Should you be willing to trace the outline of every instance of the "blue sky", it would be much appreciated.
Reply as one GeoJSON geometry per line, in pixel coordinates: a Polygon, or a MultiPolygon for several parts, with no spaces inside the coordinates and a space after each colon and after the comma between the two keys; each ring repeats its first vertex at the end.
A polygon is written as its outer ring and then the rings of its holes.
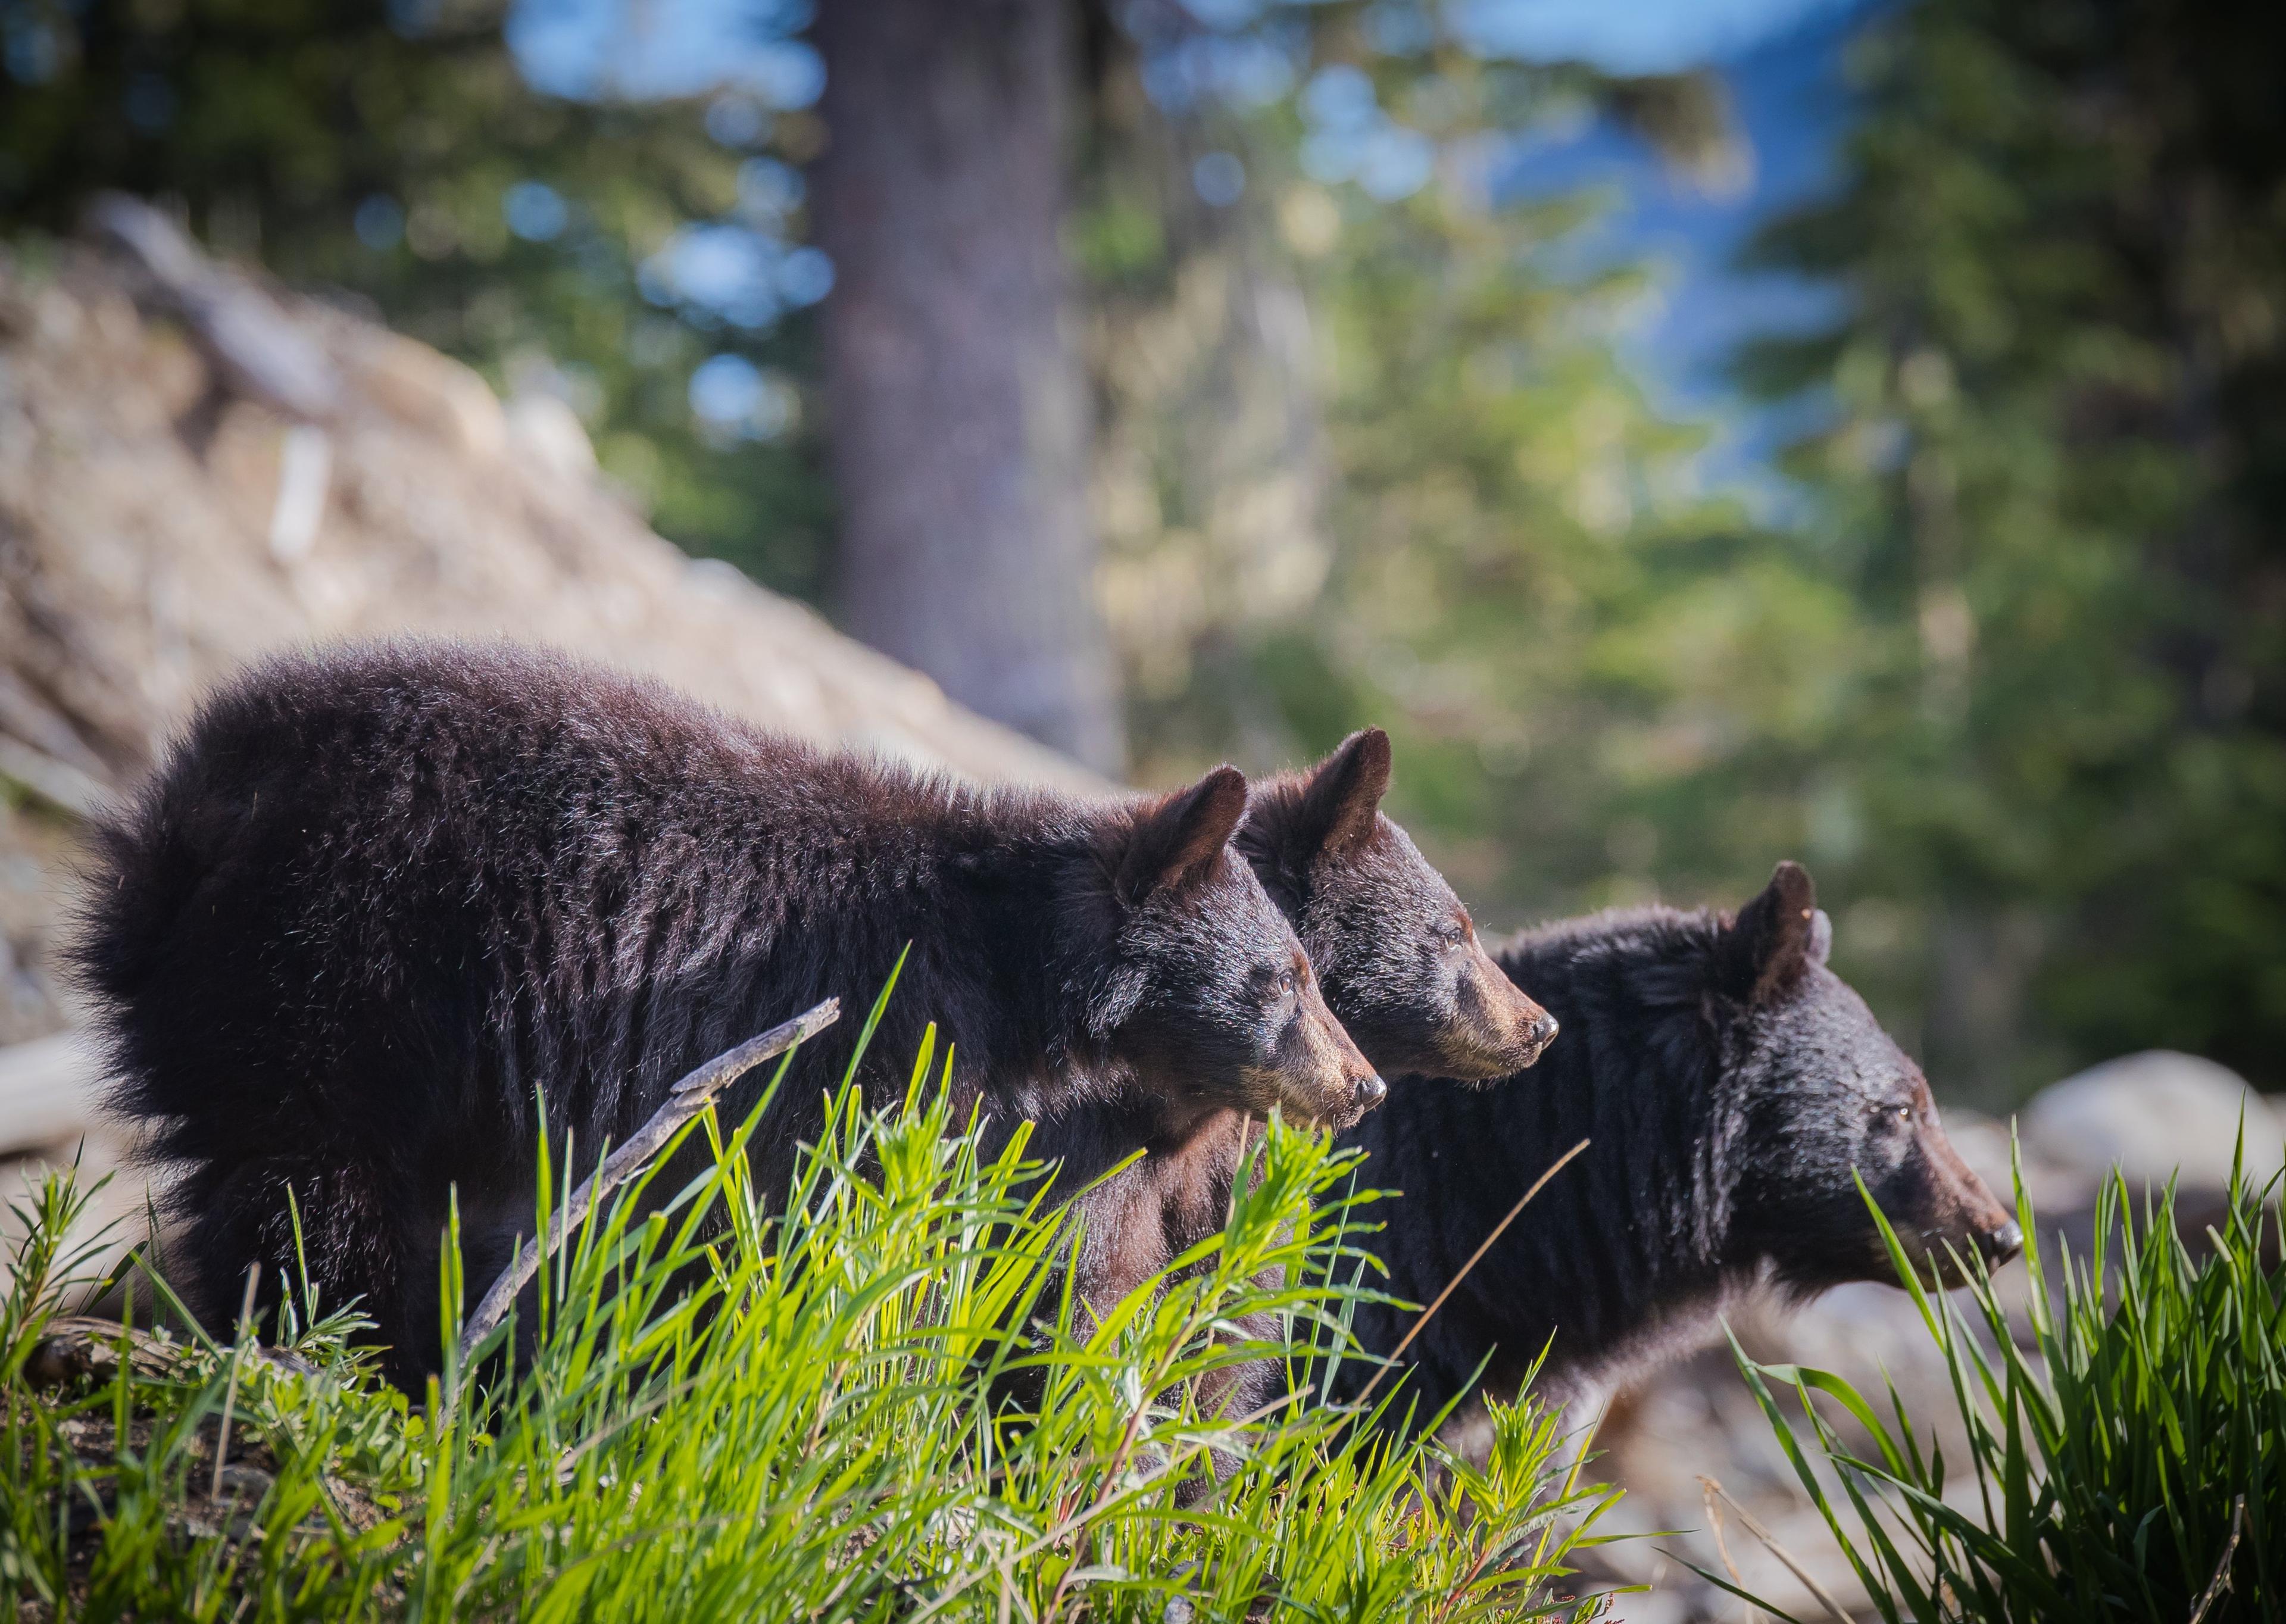
{"type": "Polygon", "coordinates": [[[823,83],[823,68],[814,51],[798,36],[814,9],[801,0],[515,0],[506,30],[529,81],[552,94],[582,98],[608,94],[642,98],[697,95],[730,83],[753,91],[766,103],[791,108],[814,103],[823,83]]]}
{"type": "Polygon", "coordinates": [[[1741,58],[1768,47],[1772,41],[1852,10],[1856,0],[1449,0],[1445,12],[1459,35],[1487,51],[1536,59],[1588,60],[1615,73],[1635,75],[1668,73],[1741,58]]]}
{"type": "MultiPolygon", "coordinates": [[[[1558,192],[1589,184],[1611,188],[1619,201],[1582,251],[1653,264],[1663,288],[1659,311],[1628,343],[1635,362],[1662,403],[1681,413],[1704,413],[1726,398],[1725,361],[1746,337],[1822,323],[1838,311],[1833,291],[1794,278],[1739,272],[1735,258],[1762,222],[1817,196],[1838,183],[1838,149],[1852,113],[1842,66],[1844,44],[1875,0],[1616,0],[1598,7],[1580,0],[1477,0],[1486,12],[1505,17],[1504,48],[1525,55],[1568,51],[1618,72],[1648,72],[1711,67],[1727,85],[1752,163],[1746,184],[1724,194],[1706,195],[1670,175],[1642,140],[1609,123],[1596,123],[1569,139],[1529,149],[1499,181],[1515,195],[1558,192]]],[[[1708,477],[1759,483],[1779,431],[1777,419],[1764,414],[1738,415],[1731,439],[1709,458],[1708,477]]]]}

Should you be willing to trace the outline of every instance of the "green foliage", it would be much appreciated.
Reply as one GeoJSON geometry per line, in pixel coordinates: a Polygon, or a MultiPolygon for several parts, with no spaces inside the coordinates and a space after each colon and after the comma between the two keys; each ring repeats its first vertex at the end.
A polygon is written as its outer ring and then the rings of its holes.
{"type": "Polygon", "coordinates": [[[564,396],[587,420],[604,468],[648,506],[662,532],[696,551],[727,556],[782,589],[816,591],[828,511],[813,438],[798,424],[762,443],[707,430],[686,393],[693,368],[711,354],[737,355],[780,379],[808,376],[812,340],[806,317],[745,327],[692,300],[638,293],[638,272],[686,226],[713,223],[772,233],[800,223],[799,178],[778,160],[805,161],[819,138],[813,117],[747,110],[755,139],[735,148],[710,138],[701,102],[575,101],[538,93],[526,83],[501,33],[505,0],[264,0],[0,1],[0,230],[68,231],[91,192],[112,186],[177,205],[209,242],[293,283],[368,300],[391,324],[481,367],[498,389],[537,388],[564,396]],[[564,211],[518,235],[505,204],[512,186],[548,186],[564,211]]]}
{"type": "Polygon", "coordinates": [[[2001,1623],[2065,1619],[2176,1624],[2198,1616],[2217,1624],[2286,1617],[2286,1270],[2280,1269],[2276,1182],[2258,1191],[2234,1179],[2227,1221],[2207,1235],[2211,1252],[2195,1258],[2178,1234],[2172,1187],[2136,1208],[2117,1176],[2101,1192],[2092,1255],[2077,1263],[2066,1255],[2052,1288],[2030,1202],[2018,1179],[2018,1211],[2027,1239],[2030,1346],[2020,1345],[2009,1308],[1980,1267],[1968,1293],[1975,1314],[1925,1287],[1884,1219],[1882,1228],[1901,1275],[1947,1360],[1970,1455],[1948,1463],[1892,1392],[1889,1419],[1842,1377],[1813,1368],[1739,1362],[1785,1450],[1886,1621],[2001,1623]],[[1852,1447],[1811,1398],[1829,1399],[1870,1437],[1870,1447],[1852,1447]],[[1844,1506],[1809,1466],[1813,1451],[1840,1470],[1844,1506]],[[1803,1420],[1791,1420],[1771,1387],[1793,1387],[1803,1420]]]}
{"type": "MultiPolygon", "coordinates": [[[[1833,327],[1751,346],[1740,380],[1808,429],[1783,459],[1804,501],[1785,524],[1699,485],[1707,429],[1669,422],[1643,393],[1622,343],[1660,296],[1656,272],[1597,254],[1596,195],[1494,200],[1483,160],[1511,139],[1610,111],[1712,174],[1726,145],[1707,87],[1483,59],[1380,6],[1271,7],[1231,25],[1308,74],[1344,64],[1370,76],[1375,119],[1437,153],[1433,179],[1401,199],[1304,175],[1305,99],[1162,115],[1140,87],[1148,43],[1092,7],[1090,154],[1066,244],[1085,280],[1103,431],[1095,493],[1140,777],[1170,779],[1215,758],[1284,766],[1369,721],[1393,729],[1401,765],[1393,804],[1491,923],[1622,901],[1740,898],[1785,855],[1808,860],[1837,909],[1836,960],[1951,1096],[1998,1107],[2077,1064],[2155,1045],[2214,1055],[2269,1088],[2286,1083],[2286,230],[2279,215],[2286,12],[2243,2],[2128,8],[2087,0],[1919,0],[1871,11],[1856,56],[1861,111],[1832,195],[1769,229],[1754,260],[1845,294],[1833,327]],[[1243,197],[1212,208],[1189,182],[1208,149],[1243,154],[1243,197]]],[[[0,0],[11,83],[0,102],[0,221],[56,231],[99,184],[175,198],[208,237],[297,283],[344,288],[512,389],[535,379],[582,404],[604,461],[672,538],[812,598],[830,575],[831,504],[812,428],[760,441],[709,437],[688,400],[693,368],[713,353],[752,362],[799,402],[819,366],[805,315],[749,329],[638,274],[694,223],[802,233],[799,172],[824,137],[809,114],[785,114],[735,148],[709,138],[696,105],[561,101],[531,91],[500,39],[500,0],[325,6],[301,0],[0,0]],[[503,196],[543,181],[570,205],[561,232],[540,240],[508,230],[503,196]],[[402,233],[362,240],[351,222],[376,199],[402,233]]]]}
{"type": "Polygon", "coordinates": [[[1215,623],[1186,654],[1179,686],[1138,679],[1137,735],[1146,760],[1189,761],[1226,753],[1265,766],[1323,749],[1368,721],[1391,729],[1400,761],[1391,806],[1489,922],[1668,895],[1689,900],[1748,895],[1779,855],[1807,855],[1825,760],[1848,729],[1856,697],[1856,606],[1798,539],[1760,526],[1740,503],[1700,490],[1695,468],[1707,435],[1657,412],[1624,356],[1621,341],[1657,306],[1658,279],[1644,266],[1597,264],[1589,240],[1608,201],[1591,195],[1494,200],[1462,162],[1537,123],[1588,114],[1594,89],[1577,75],[1486,61],[1445,46],[1405,59],[1368,58],[1388,118],[1432,138],[1452,161],[1430,185],[1396,202],[1302,177],[1287,156],[1298,133],[1267,115],[1246,150],[1308,310],[1313,348],[1306,359],[1324,468],[1322,586],[1279,614],[1215,623]]]}
{"type": "MultiPolygon", "coordinates": [[[[1272,1123],[1225,1230],[1096,1323],[1067,1289],[1075,1227],[1047,1209],[1021,1142],[987,1159],[977,1131],[952,1121],[925,1046],[903,1108],[869,1115],[846,1087],[779,1208],[752,1186],[737,1134],[702,1117],[712,1165],[666,1202],[636,1186],[617,1194],[543,1269],[527,1364],[510,1380],[493,1356],[511,1326],[409,1409],[348,1341],[354,1320],[299,1297],[274,1329],[289,1359],[257,1352],[250,1335],[53,1394],[34,1391],[25,1368],[68,1283],[56,1250],[75,1198],[51,1183],[5,1303],[5,1435],[0,1447],[0,1564],[18,1594],[69,1616],[916,1619],[1476,1619],[1591,1615],[1596,1606],[1552,1598],[1564,1557],[1607,1496],[1565,1484],[1551,1416],[1493,1406],[1497,1444],[1482,1469],[1386,1436],[1292,1392],[1258,1415],[1223,1417],[1194,1396],[1234,1364],[1325,1334],[1354,1289],[1334,1287],[1352,1163],[1321,1139],[1272,1123]],[[209,1500],[215,1416],[234,1398],[235,1431],[264,1470],[209,1500]]],[[[564,1193],[543,1155],[539,1210],[564,1193]]]]}
{"type": "Polygon", "coordinates": [[[1689,467],[1700,435],[1661,421],[1622,363],[1614,341],[1649,290],[1639,273],[1620,269],[1582,281],[1558,261],[1588,213],[1575,201],[1488,209],[1442,191],[1355,219],[1317,292],[1329,358],[1328,433],[1344,476],[1329,508],[1337,548],[1326,616],[1285,650],[1272,680],[1298,705],[1329,674],[1365,713],[1403,728],[1403,802],[1485,903],[1551,911],[1644,896],[1659,883],[1685,896],[1732,889],[1766,872],[1773,843],[1793,840],[1801,757],[1831,729],[1849,605],[1796,567],[1782,540],[1754,532],[1743,513],[1693,493],[1689,467]]]}
{"type": "Polygon", "coordinates": [[[2286,243],[2274,203],[2286,161],[2280,15],[2266,6],[2116,7],[2083,0],[1926,0],[1872,22],[1856,55],[1864,104],[1837,195],[1771,228],[1756,261],[1837,282],[1849,297],[1833,331],[1756,346],[1745,359],[1750,385],[1818,408],[1787,464],[1816,497],[1813,542],[1826,577],[1858,606],[1858,698],[1828,769],[1860,832],[1838,875],[1889,911],[1896,994],[1929,1009],[1932,1068],[2003,1101],[2062,1063],[2154,1045],[2212,1053],[2274,1087],[2286,996],[2272,949],[2286,920],[2286,600],[2279,592],[2286,331],[2274,317],[2286,243]]]}
{"type": "MultiPolygon", "coordinates": [[[[1228,550],[1206,549],[1190,581],[1151,562],[1139,624],[1157,637],[1187,594],[1206,605],[1185,647],[1131,651],[1143,760],[1288,762],[1370,721],[1392,728],[1401,764],[1393,803],[1480,910],[1496,918],[1649,897],[1737,899],[1787,855],[1808,861],[1836,909],[1836,959],[1950,1095],[1998,1108],[2074,1066],[2146,1045],[2210,1053],[2273,1087],[2286,1021],[2286,636],[2285,331],[2274,291],[2286,276],[2282,15],[2273,6],[2117,7],[2085,0],[1923,0],[1870,13],[1854,58],[1864,94],[1833,193],[1768,230],[1753,261],[1844,294],[1832,329],[1753,345],[1741,380],[1805,430],[1783,456],[1801,499],[1768,516],[1697,486],[1700,431],[1666,421],[1633,378],[1620,340],[1658,299],[1657,276],[1594,251],[1594,196],[1497,202],[1470,178],[1473,156],[1539,124],[1628,105],[1633,93],[1437,44],[1379,53],[1328,12],[1312,49],[1371,74],[1381,118],[1435,143],[1437,177],[1394,203],[1295,173],[1300,119],[1281,106],[1217,139],[1242,145],[1259,218],[1224,255],[1267,286],[1290,273],[1309,306],[1317,437],[1291,433],[1323,467],[1321,587],[1271,609],[1228,550]]],[[[1216,398],[1177,399],[1157,475],[1161,557],[1211,524],[1212,505],[1184,485],[1218,448],[1187,420],[1239,438],[1246,413],[1216,398]]],[[[1133,283],[1136,198],[1133,187],[1104,204],[1091,264],[1114,287],[1133,283]]]]}

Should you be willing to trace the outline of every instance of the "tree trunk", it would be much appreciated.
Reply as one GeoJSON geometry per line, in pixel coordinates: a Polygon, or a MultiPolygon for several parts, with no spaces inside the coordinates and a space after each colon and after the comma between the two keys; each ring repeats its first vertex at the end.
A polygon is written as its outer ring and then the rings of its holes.
{"type": "Polygon", "coordinates": [[[826,61],[828,149],[819,167],[816,225],[838,273],[822,321],[832,461],[841,506],[840,597],[849,632],[934,677],[951,697],[1110,774],[1121,770],[1124,751],[1112,659],[1094,601],[1095,536],[1087,509],[1090,399],[1070,323],[1060,240],[1079,61],[1070,0],[833,0],[821,8],[815,35],[826,61]]]}

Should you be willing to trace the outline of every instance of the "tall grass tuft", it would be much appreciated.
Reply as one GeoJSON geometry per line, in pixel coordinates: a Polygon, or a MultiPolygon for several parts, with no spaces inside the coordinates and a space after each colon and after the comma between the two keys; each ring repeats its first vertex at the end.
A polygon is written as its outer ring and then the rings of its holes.
{"type": "MultiPolygon", "coordinates": [[[[1360,1425],[1294,1390],[1257,1415],[1223,1417],[1187,1395],[1218,1368],[1330,1333],[1350,1296],[1352,1162],[1319,1136],[1269,1123],[1223,1231],[1097,1322],[1067,1289],[1076,1226],[1045,1205],[1021,1141],[990,1156],[974,1123],[954,1121],[926,1045],[902,1107],[871,1113],[846,1084],[783,1199],[765,1201],[740,1150],[757,1123],[698,1118],[706,1170],[679,1190],[651,1188],[675,1147],[591,1214],[540,1272],[536,1304],[414,1403],[376,1382],[353,1312],[296,1291],[272,1323],[227,1344],[109,1333],[122,1356],[55,1384],[49,1349],[72,1273],[59,1247],[79,1199],[64,1179],[42,1192],[0,1323],[7,1356],[0,1451],[0,1576],[44,1614],[89,1618],[958,1620],[1458,1620],[1592,1616],[1598,1604],[1560,1597],[1565,1560],[1608,1497],[1564,1478],[1555,1423],[1533,1407],[1492,1407],[1497,1444],[1482,1469],[1360,1425]],[[213,1445],[228,1401],[232,1460],[217,1475],[213,1445]]],[[[540,1157],[540,1205],[554,1209],[573,1180],[562,1151],[540,1157]]]]}
{"type": "Polygon", "coordinates": [[[2028,1343],[1986,1272],[1974,1268],[1967,1304],[1926,1287],[1882,1221],[1894,1261],[1947,1362],[1969,1453],[1948,1462],[1890,1391],[1888,1417],[1843,1378],[1809,1368],[1738,1362],[1786,1452],[1885,1621],[2013,1623],[2065,1620],[2209,1624],[2286,1620],[2286,1273],[2278,1265],[2277,1183],[2254,1189],[2234,1170],[2226,1222],[2205,1235],[2211,1250],[2197,1257],[2178,1236],[2173,1188],[2134,1201],[2117,1175],[2100,1191],[2091,1255],[2061,1257],[2052,1281],[2019,1168],[2016,1195],[2030,1274],[2028,1343]],[[1847,1444],[1811,1396],[1828,1398],[1864,1430],[1871,1450],[1847,1444]],[[1842,1506],[1809,1468],[1813,1453],[1837,1467],[1842,1506]],[[1800,1421],[1774,1397],[1772,1387],[1793,1389],[1800,1421]]]}

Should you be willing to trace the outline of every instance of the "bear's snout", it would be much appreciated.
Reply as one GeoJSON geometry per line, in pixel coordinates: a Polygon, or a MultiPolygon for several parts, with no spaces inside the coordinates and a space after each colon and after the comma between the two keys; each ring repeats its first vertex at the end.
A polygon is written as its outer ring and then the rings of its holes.
{"type": "Polygon", "coordinates": [[[1510,979],[1480,948],[1472,948],[1472,961],[1463,971],[1459,989],[1459,1015],[1441,1036],[1439,1057],[1442,1074],[1465,1082],[1489,1083],[1533,1066],[1557,1034],[1558,1023],[1548,1011],[1510,979]]]}
{"type": "Polygon", "coordinates": [[[1327,1101],[1311,1113],[1321,1124],[1339,1130],[1352,1126],[1387,1098],[1389,1086],[1351,1040],[1345,1029],[1334,1023],[1343,1059],[1336,1088],[1328,1091],[1327,1101]]]}
{"type": "Polygon", "coordinates": [[[1527,1025],[1526,1040],[1533,1055],[1527,1065],[1535,1062],[1559,1034],[1560,1027],[1555,1017],[1543,1009],[1527,1025]]]}
{"type": "Polygon", "coordinates": [[[1336,1129],[1349,1128],[1385,1099],[1389,1089],[1376,1068],[1326,1004],[1314,977],[1309,978],[1303,988],[1303,1008],[1276,1062],[1265,1078],[1287,1114],[1336,1129]]]}
{"type": "Polygon", "coordinates": [[[1997,1226],[1982,1232],[1976,1239],[1989,1265],[1997,1267],[2014,1258],[2022,1250],[2023,1232],[2017,1220],[2011,1217],[1997,1226]]]}
{"type": "Polygon", "coordinates": [[[1967,1283],[1967,1261],[1972,1254],[1989,1268],[1998,1268],[2016,1257],[2023,1246],[2022,1230],[2010,1210],[1962,1158],[1931,1113],[1917,1136],[1916,1155],[1907,1164],[1908,1179],[1890,1216],[1918,1265],[1939,1284],[1949,1287],[1967,1283]]]}
{"type": "Polygon", "coordinates": [[[1387,1098],[1389,1087],[1377,1073],[1368,1067],[1361,1069],[1344,1068],[1331,1081],[1314,1079],[1298,1087],[1288,1084],[1278,1089],[1278,1100],[1289,1115],[1337,1131],[1351,1128],[1387,1098]]]}

